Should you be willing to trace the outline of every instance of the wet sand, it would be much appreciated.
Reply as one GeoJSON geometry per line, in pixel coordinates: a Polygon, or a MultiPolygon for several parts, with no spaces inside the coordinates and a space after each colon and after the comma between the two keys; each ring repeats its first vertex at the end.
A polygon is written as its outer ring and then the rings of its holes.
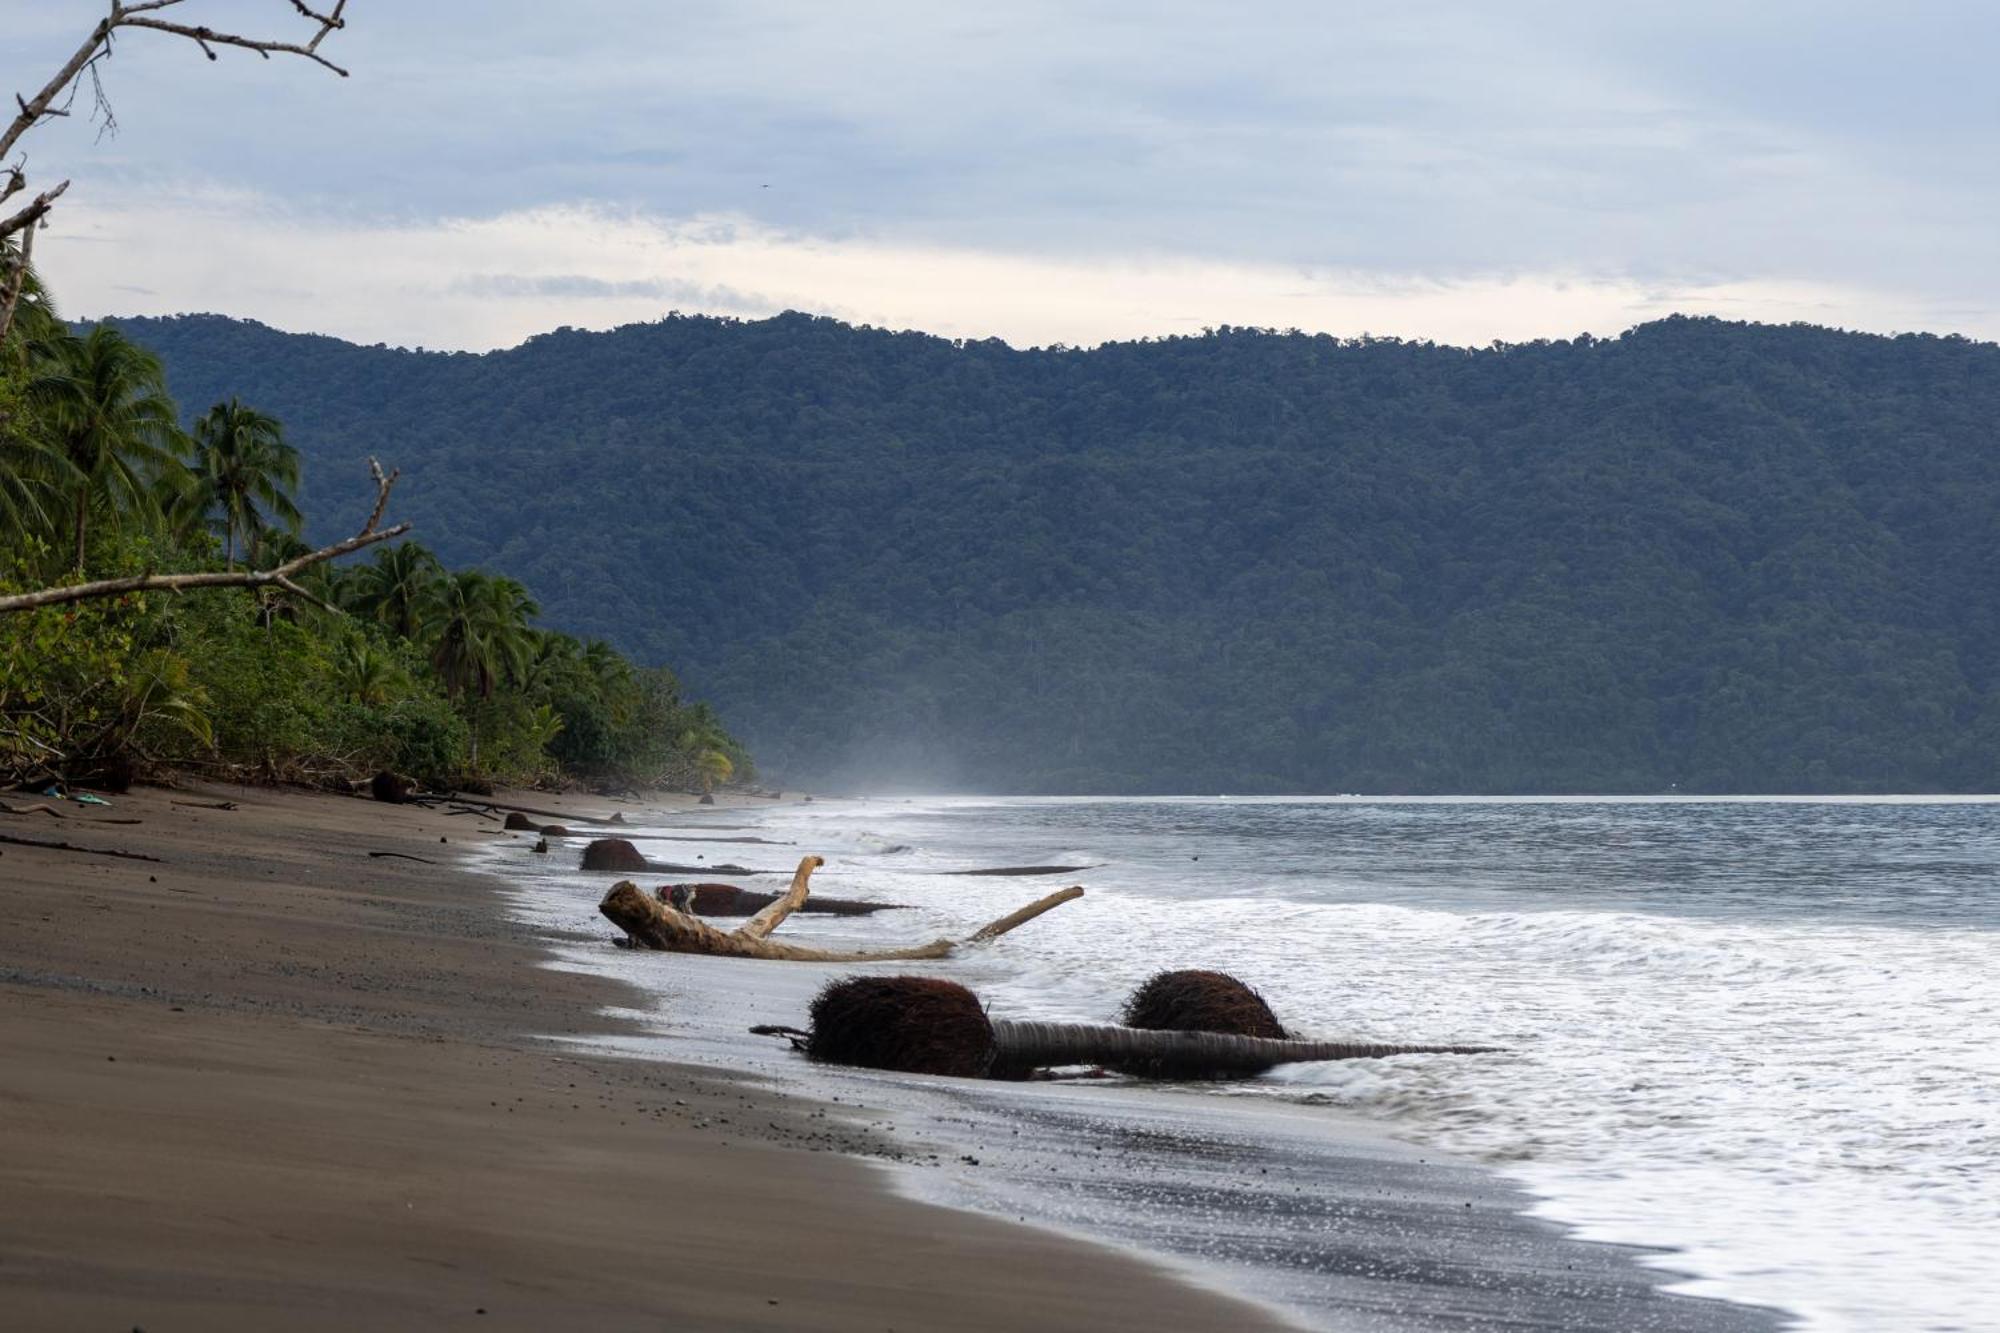
{"type": "MultiPolygon", "coordinates": [[[[538,1035],[616,1034],[601,1008],[636,1002],[616,983],[542,968],[546,947],[498,910],[492,881],[454,865],[454,845],[498,841],[488,820],[300,793],[211,787],[137,791],[95,814],[0,816],[0,833],[158,855],[158,865],[0,844],[0,1306],[11,1329],[502,1329],[1255,1329],[1279,1326],[1257,1307],[1185,1285],[1133,1255],[895,1196],[872,1165],[844,1154],[873,1146],[815,1107],[706,1070],[581,1056],[538,1035]],[[172,804],[212,798],[237,801],[233,812],[172,804]],[[376,849],[437,861],[368,858],[376,849]]],[[[590,813],[619,807],[536,795],[530,803],[590,813]]]]}
{"type": "MultiPolygon", "coordinates": [[[[1282,1302],[1300,1326],[1336,1329],[1760,1330],[1783,1326],[1768,1311],[1668,1296],[1631,1251],[1577,1242],[1520,1212],[1529,1200],[1476,1166],[1421,1157],[1334,1117],[1182,1094],[916,1081],[826,1071],[800,1085],[843,1102],[831,1108],[739,1076],[744,1009],[801,1011],[814,968],[647,955],[673,976],[679,1065],[592,1052],[660,1049],[658,998],[601,975],[541,965],[609,949],[585,886],[566,924],[521,925],[465,849],[506,845],[505,862],[565,880],[578,842],[558,843],[546,864],[486,819],[298,793],[215,788],[137,792],[92,817],[0,816],[0,832],[159,855],[160,865],[0,845],[0,1310],[22,1329],[506,1328],[1260,1330],[1287,1326],[1284,1316],[1185,1279],[1191,1271],[1282,1302]],[[858,1100],[873,1121],[908,1127],[894,1106],[929,1108],[932,1166],[892,1179],[866,1156],[912,1160],[910,1139],[876,1140],[851,1117],[858,1100]],[[1019,1215],[1121,1243],[1117,1248],[996,1219],[1019,1215]],[[234,799],[232,812],[173,804],[234,799]],[[1173,1270],[1123,1248],[1175,1256],[1173,1270]]],[[[621,806],[535,794],[524,803],[585,814],[621,806]]],[[[690,809],[667,818],[722,827],[731,817],[690,809]]]]}

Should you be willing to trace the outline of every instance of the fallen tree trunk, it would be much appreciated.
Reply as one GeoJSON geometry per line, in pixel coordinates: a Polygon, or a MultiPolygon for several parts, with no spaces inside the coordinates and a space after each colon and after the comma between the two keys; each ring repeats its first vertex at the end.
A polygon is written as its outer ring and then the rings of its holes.
{"type": "Polygon", "coordinates": [[[614,886],[600,904],[600,913],[622,929],[633,944],[648,949],[715,956],[819,962],[853,962],[942,959],[963,944],[988,941],[1083,893],[1080,885],[1062,890],[981,929],[965,941],[941,939],[922,945],[883,950],[831,950],[785,944],[768,938],[778,925],[807,902],[811,872],[825,862],[818,856],[803,857],[789,889],[736,930],[725,932],[648,894],[628,879],[614,886]]]}
{"type": "Polygon", "coordinates": [[[145,854],[109,849],[83,847],[67,843],[5,835],[0,835],[0,843],[114,858],[160,863],[161,858],[145,854]]]}
{"type": "Polygon", "coordinates": [[[1076,1065],[1105,1065],[1152,1078],[1228,1078],[1254,1076],[1282,1063],[1424,1054],[1476,1054],[1496,1048],[1470,1045],[1364,1043],[1264,1038],[1208,1031],[1156,1030],[1104,1025],[991,1020],[977,996],[957,982],[917,976],[855,976],[828,984],[811,1003],[809,1032],[766,1027],[762,1030],[785,1036],[814,1060],[893,1071],[997,1079],[1023,1079],[1040,1069],[1076,1065]]]}
{"type": "MultiPolygon", "coordinates": [[[[701,883],[663,885],[655,890],[655,896],[670,906],[702,916],[750,916],[777,900],[779,895],[759,892],[724,883],[701,883]]],[[[905,910],[904,905],[858,900],[810,897],[797,910],[806,914],[867,915],[884,910],[905,910]]]]}

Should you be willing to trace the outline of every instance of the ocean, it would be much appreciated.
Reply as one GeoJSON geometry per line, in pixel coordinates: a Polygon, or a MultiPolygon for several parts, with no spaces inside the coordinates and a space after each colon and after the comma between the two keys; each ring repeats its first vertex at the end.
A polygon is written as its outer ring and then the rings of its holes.
{"type": "MultiPolygon", "coordinates": [[[[1366,1121],[1394,1140],[1490,1167],[1535,1196],[1534,1212],[1586,1239],[1649,1247],[1678,1292],[1778,1308],[1820,1331],[2000,1329],[2000,1052],[2000,804],[1985,800],[1029,798],[821,800],[708,816],[795,847],[673,845],[676,852],[788,871],[800,851],[827,856],[815,892],[907,903],[915,910],[856,923],[794,916],[786,938],[913,942],[964,931],[1066,882],[1084,883],[1088,895],[946,969],[979,991],[995,1016],[1108,1021],[1143,978],[1162,968],[1217,967],[1252,983],[1296,1033],[1378,1040],[1492,1042],[1504,1054],[1293,1065],[1247,1083],[1205,1087],[1174,1102],[1185,1125],[1268,1100],[1293,1113],[1366,1121]],[[944,877],[945,870],[1052,862],[1092,868],[1056,878],[944,877]]],[[[656,988],[660,1055],[685,1059],[690,1036],[717,1063],[744,1063],[747,1022],[803,1022],[804,981],[745,989],[689,962],[577,945],[565,960],[656,988]]],[[[594,899],[565,865],[519,880],[521,910],[540,925],[589,933],[594,899]]],[[[1142,1243],[1104,1207],[1070,1199],[1056,1221],[1142,1243]]],[[[1005,1190],[944,1182],[931,1193],[995,1206],[1005,1190]]],[[[770,976],[793,965],[730,964],[729,978],[770,976]]],[[[757,1057],[767,1072],[800,1063],[781,1052],[757,1057]]]]}

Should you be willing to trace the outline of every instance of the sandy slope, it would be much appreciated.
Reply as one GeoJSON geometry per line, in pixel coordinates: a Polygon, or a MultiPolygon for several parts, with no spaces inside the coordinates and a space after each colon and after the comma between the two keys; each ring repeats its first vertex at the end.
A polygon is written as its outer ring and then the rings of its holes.
{"type": "Polygon", "coordinates": [[[0,1308],[10,1329],[406,1329],[1251,1329],[1270,1326],[1258,1310],[1187,1286],[1124,1254],[890,1197],[867,1164],[828,1150],[862,1146],[803,1103],[672,1066],[580,1059],[524,1035],[608,1031],[597,1008],[624,998],[607,982],[535,967],[542,949],[493,907],[491,883],[451,865],[452,842],[491,840],[491,823],[357,800],[235,788],[132,793],[107,813],[140,825],[0,815],[0,833],[153,853],[161,865],[0,845],[0,1308]],[[370,848],[436,858],[440,864],[368,859],[370,848]],[[237,800],[233,812],[173,805],[202,797],[237,800]]]}

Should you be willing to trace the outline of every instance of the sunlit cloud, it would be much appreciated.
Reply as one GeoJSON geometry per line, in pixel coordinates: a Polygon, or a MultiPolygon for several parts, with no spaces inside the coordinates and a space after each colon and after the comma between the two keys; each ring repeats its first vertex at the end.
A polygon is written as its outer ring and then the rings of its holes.
{"type": "MultiPolygon", "coordinates": [[[[71,314],[85,316],[216,310],[361,341],[474,350],[510,345],[555,326],[606,328],[680,311],[758,318],[790,308],[878,326],[967,338],[999,337],[1017,345],[1085,345],[1232,325],[1422,338],[1468,345],[1618,331],[1674,311],[1782,322],[1800,320],[1887,331],[1930,325],[1938,312],[1870,289],[1772,279],[1665,285],[1584,272],[1515,272],[1452,278],[1146,254],[1093,262],[976,249],[805,235],[726,215],[674,220],[596,207],[545,207],[491,216],[360,223],[282,209],[240,192],[196,190],[131,209],[85,199],[63,212],[40,253],[71,314]]],[[[1958,328],[1983,335],[2000,332],[1984,311],[1960,310],[1958,328]]]]}

